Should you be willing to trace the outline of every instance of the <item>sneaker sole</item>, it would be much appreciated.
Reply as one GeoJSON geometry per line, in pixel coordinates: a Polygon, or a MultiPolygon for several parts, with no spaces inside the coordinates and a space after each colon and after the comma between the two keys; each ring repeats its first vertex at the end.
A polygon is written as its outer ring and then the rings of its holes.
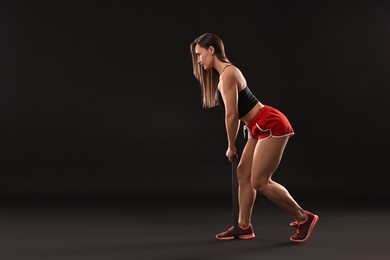
{"type": "MultiPolygon", "coordinates": [[[[251,239],[255,237],[255,234],[251,233],[253,234],[245,235],[241,235],[240,234],[239,239],[243,240],[247,240],[251,239]]],[[[223,241],[229,240],[233,240],[235,239],[234,236],[224,237],[217,237],[216,235],[216,239],[223,241]]]]}
{"type": "Polygon", "coordinates": [[[306,237],[304,239],[300,240],[295,240],[290,238],[290,241],[300,243],[307,241],[311,235],[311,234],[319,219],[320,218],[316,215],[315,214],[312,222],[309,228],[309,230],[306,237]]]}

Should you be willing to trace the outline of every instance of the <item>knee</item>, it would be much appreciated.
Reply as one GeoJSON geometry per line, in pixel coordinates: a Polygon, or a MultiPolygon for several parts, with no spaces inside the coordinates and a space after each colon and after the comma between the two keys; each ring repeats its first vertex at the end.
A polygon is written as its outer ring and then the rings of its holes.
{"type": "Polygon", "coordinates": [[[267,193],[267,192],[269,185],[268,181],[258,180],[253,180],[252,178],[252,185],[254,189],[260,193],[264,194],[267,193]]]}
{"type": "Polygon", "coordinates": [[[237,177],[239,181],[250,181],[251,171],[250,167],[246,166],[248,165],[242,164],[240,163],[237,167],[237,177]]]}

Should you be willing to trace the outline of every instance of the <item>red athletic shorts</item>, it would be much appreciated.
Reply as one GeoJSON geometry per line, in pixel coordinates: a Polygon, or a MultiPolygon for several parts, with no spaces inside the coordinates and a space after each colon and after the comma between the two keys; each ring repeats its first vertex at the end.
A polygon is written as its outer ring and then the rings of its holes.
{"type": "Polygon", "coordinates": [[[285,115],[281,112],[275,108],[271,106],[265,105],[258,113],[248,124],[244,126],[244,138],[246,130],[248,133],[248,139],[254,138],[258,140],[265,139],[272,137],[282,137],[295,135],[293,129],[289,121],[285,115]]]}

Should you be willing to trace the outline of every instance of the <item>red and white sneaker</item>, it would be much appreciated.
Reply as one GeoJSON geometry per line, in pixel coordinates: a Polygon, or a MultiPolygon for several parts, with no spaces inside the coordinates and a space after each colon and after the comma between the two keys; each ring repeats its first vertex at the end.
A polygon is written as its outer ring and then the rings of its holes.
{"type": "Polygon", "coordinates": [[[290,237],[290,241],[295,242],[304,242],[308,240],[312,232],[318,221],[319,217],[316,215],[310,212],[306,211],[308,217],[306,221],[303,223],[298,224],[296,221],[290,223],[290,227],[291,226],[296,228],[296,234],[290,237]]]}
{"type": "MultiPolygon", "coordinates": [[[[254,238],[255,236],[254,230],[251,224],[245,229],[243,229],[239,227],[238,228],[239,237],[237,238],[245,240],[254,238]]],[[[223,232],[217,234],[216,237],[219,240],[234,240],[234,227],[232,226],[227,230],[223,232]]]]}

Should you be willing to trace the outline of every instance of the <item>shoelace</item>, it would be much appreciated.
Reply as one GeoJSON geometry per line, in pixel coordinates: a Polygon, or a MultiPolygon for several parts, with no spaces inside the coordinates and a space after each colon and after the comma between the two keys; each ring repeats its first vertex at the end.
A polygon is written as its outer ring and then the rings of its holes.
{"type": "Polygon", "coordinates": [[[300,224],[297,224],[296,227],[296,234],[299,235],[300,233],[300,224]]]}
{"type": "Polygon", "coordinates": [[[290,223],[291,228],[292,227],[295,227],[296,229],[296,234],[298,234],[299,236],[300,230],[300,226],[305,223],[307,223],[305,222],[309,219],[307,217],[306,221],[300,224],[296,220],[290,223]]]}

